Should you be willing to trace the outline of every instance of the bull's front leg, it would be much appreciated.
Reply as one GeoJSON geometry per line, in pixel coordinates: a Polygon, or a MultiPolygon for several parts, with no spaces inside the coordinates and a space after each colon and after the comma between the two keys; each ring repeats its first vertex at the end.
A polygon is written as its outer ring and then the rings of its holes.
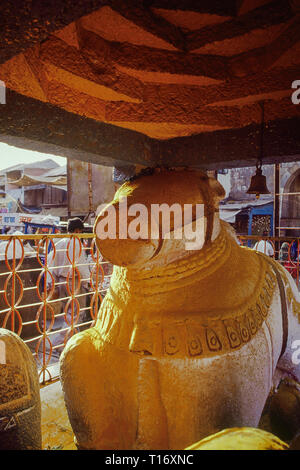
{"type": "Polygon", "coordinates": [[[76,439],[77,446],[81,449],[129,449],[134,446],[138,411],[137,406],[137,381],[138,363],[137,358],[129,353],[125,354],[110,344],[103,342],[98,332],[94,327],[72,337],[68,342],[61,358],[61,377],[67,411],[76,439]]]}

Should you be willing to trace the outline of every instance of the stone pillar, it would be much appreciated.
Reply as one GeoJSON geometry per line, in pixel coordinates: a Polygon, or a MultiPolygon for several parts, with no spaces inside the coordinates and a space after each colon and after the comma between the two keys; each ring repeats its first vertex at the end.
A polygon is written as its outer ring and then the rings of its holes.
{"type": "MultiPolygon", "coordinates": [[[[274,212],[273,225],[274,225],[273,229],[273,233],[275,237],[279,237],[280,235],[280,228],[279,230],[280,222],[280,200],[279,196],[280,190],[280,164],[275,164],[274,167],[274,193],[275,191],[274,198],[274,212]]],[[[277,260],[279,258],[278,257],[280,249],[280,245],[279,241],[275,241],[275,256],[277,260]]]]}
{"type": "Polygon", "coordinates": [[[23,341],[14,333],[5,329],[0,328],[0,450],[36,450],[41,449],[42,445],[41,426],[41,407],[39,382],[37,369],[35,361],[29,349],[23,341]]]}

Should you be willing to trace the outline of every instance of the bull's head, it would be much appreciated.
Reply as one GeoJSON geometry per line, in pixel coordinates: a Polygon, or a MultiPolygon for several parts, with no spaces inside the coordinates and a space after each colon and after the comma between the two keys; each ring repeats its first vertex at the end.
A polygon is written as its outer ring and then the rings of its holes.
{"type": "Polygon", "coordinates": [[[139,176],[125,183],[118,189],[112,202],[101,210],[94,227],[98,247],[104,258],[116,265],[132,267],[137,267],[146,263],[165,263],[184,256],[187,244],[191,242],[191,238],[187,238],[187,226],[191,227],[189,233],[196,233],[195,228],[202,233],[197,237],[198,243],[196,250],[201,248],[215,239],[219,232],[219,219],[217,214],[219,202],[225,195],[224,188],[213,178],[209,178],[204,172],[184,170],[179,171],[161,170],[154,170],[153,175],[139,176]],[[166,221],[164,215],[169,219],[169,227],[166,221]]]}

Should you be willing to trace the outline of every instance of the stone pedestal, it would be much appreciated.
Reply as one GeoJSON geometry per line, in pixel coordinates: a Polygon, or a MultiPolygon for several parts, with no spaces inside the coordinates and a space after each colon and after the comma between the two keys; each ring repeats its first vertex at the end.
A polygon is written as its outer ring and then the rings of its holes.
{"type": "Polygon", "coordinates": [[[16,334],[4,329],[0,329],[0,450],[36,450],[41,449],[41,408],[39,382],[36,364],[30,350],[16,334]]]}

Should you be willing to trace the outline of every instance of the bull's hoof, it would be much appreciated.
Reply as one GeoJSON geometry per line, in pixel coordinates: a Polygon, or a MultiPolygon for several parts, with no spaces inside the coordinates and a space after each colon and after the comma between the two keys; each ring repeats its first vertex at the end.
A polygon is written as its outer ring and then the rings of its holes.
{"type": "Polygon", "coordinates": [[[4,329],[0,329],[0,450],[26,450],[41,449],[42,445],[41,426],[41,408],[39,382],[36,364],[32,355],[29,349],[25,344],[16,334],[4,329]]]}
{"type": "Polygon", "coordinates": [[[287,442],[291,441],[299,431],[300,415],[300,385],[290,379],[286,379],[281,383],[277,392],[273,397],[270,404],[269,413],[269,419],[272,432],[287,442]]]}

